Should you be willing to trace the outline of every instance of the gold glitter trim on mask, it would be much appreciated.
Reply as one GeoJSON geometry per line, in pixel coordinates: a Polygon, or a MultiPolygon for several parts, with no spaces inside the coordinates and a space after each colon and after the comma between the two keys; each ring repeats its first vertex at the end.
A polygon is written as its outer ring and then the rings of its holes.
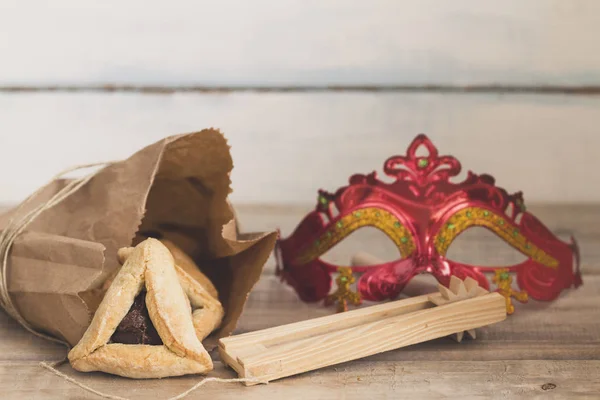
{"type": "Polygon", "coordinates": [[[372,226],[384,232],[395,244],[404,258],[409,257],[416,249],[416,245],[413,237],[411,233],[394,215],[387,211],[376,207],[367,207],[355,211],[341,218],[330,226],[321,236],[298,255],[294,262],[297,264],[305,264],[319,257],[353,232],[358,229],[365,226],[372,226]]]}
{"type": "Polygon", "coordinates": [[[468,228],[472,226],[478,226],[488,228],[513,247],[533,260],[546,266],[555,269],[558,267],[558,261],[539,248],[529,241],[509,219],[502,215],[499,215],[489,210],[478,207],[468,207],[457,212],[449,218],[443,227],[439,230],[434,239],[435,248],[439,254],[444,256],[453,240],[461,233],[468,228]]]}

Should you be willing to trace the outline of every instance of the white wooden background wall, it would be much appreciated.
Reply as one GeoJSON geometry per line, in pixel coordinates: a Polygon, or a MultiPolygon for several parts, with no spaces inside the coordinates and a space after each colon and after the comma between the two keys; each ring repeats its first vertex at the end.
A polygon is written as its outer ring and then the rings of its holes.
{"type": "Polygon", "coordinates": [[[121,158],[166,135],[219,126],[231,141],[235,164],[233,201],[240,203],[313,203],[318,187],[333,190],[346,183],[349,174],[379,169],[388,156],[403,152],[413,136],[423,131],[431,136],[442,153],[457,155],[465,169],[492,173],[508,191],[523,190],[527,201],[558,202],[600,202],[600,180],[596,171],[600,136],[600,2],[593,0],[415,1],[377,0],[170,1],[116,0],[104,2],[0,0],[0,203],[16,203],[58,171],[73,164],[121,158]],[[141,90],[109,92],[97,88],[106,84],[161,88],[173,93],[148,93],[141,90]],[[199,90],[209,88],[294,87],[292,91],[199,90]],[[344,87],[371,86],[371,90],[326,90],[331,85],[344,87]],[[473,86],[485,87],[482,93],[463,93],[459,90],[473,86]],[[551,86],[559,93],[543,94],[543,87],[551,86]],[[426,90],[426,85],[442,85],[444,90],[426,90]],[[178,92],[177,86],[195,90],[178,92]]]}

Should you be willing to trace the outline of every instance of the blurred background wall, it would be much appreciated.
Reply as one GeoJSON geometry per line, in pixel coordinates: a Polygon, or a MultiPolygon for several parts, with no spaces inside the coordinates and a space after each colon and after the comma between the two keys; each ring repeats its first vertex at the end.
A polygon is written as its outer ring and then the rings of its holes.
{"type": "Polygon", "coordinates": [[[430,135],[442,154],[454,154],[467,170],[492,173],[509,192],[523,190],[527,202],[600,202],[597,158],[600,141],[600,2],[593,0],[415,1],[375,0],[170,1],[115,0],[94,2],[72,0],[38,1],[0,0],[0,203],[16,203],[62,169],[73,164],[119,159],[165,136],[218,126],[230,140],[235,164],[232,201],[239,203],[314,203],[318,187],[332,191],[345,184],[352,173],[379,170],[387,156],[404,153],[411,139],[420,132],[430,135]]]}

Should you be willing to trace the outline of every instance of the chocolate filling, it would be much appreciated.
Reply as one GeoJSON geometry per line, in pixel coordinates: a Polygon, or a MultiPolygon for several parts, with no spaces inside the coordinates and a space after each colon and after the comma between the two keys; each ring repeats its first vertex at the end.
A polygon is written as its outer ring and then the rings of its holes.
{"type": "Polygon", "coordinates": [[[163,345],[163,343],[151,321],[145,302],[146,292],[142,291],[134,300],[133,304],[128,312],[116,329],[111,338],[111,342],[115,343],[132,344],[163,345]]]}

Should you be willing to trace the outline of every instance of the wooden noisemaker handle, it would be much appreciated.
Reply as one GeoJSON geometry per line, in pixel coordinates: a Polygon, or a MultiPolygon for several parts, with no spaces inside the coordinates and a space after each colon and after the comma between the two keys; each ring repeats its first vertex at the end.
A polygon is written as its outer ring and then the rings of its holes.
{"type": "Polygon", "coordinates": [[[439,292],[376,305],[314,319],[220,339],[219,350],[222,361],[236,370],[241,378],[254,378],[257,382],[246,382],[246,385],[261,383],[356,359],[453,334],[459,342],[466,331],[474,338],[476,328],[502,321],[506,318],[505,298],[497,293],[490,293],[478,286],[476,281],[469,277],[464,281],[452,276],[448,288],[440,285],[439,292]]]}

